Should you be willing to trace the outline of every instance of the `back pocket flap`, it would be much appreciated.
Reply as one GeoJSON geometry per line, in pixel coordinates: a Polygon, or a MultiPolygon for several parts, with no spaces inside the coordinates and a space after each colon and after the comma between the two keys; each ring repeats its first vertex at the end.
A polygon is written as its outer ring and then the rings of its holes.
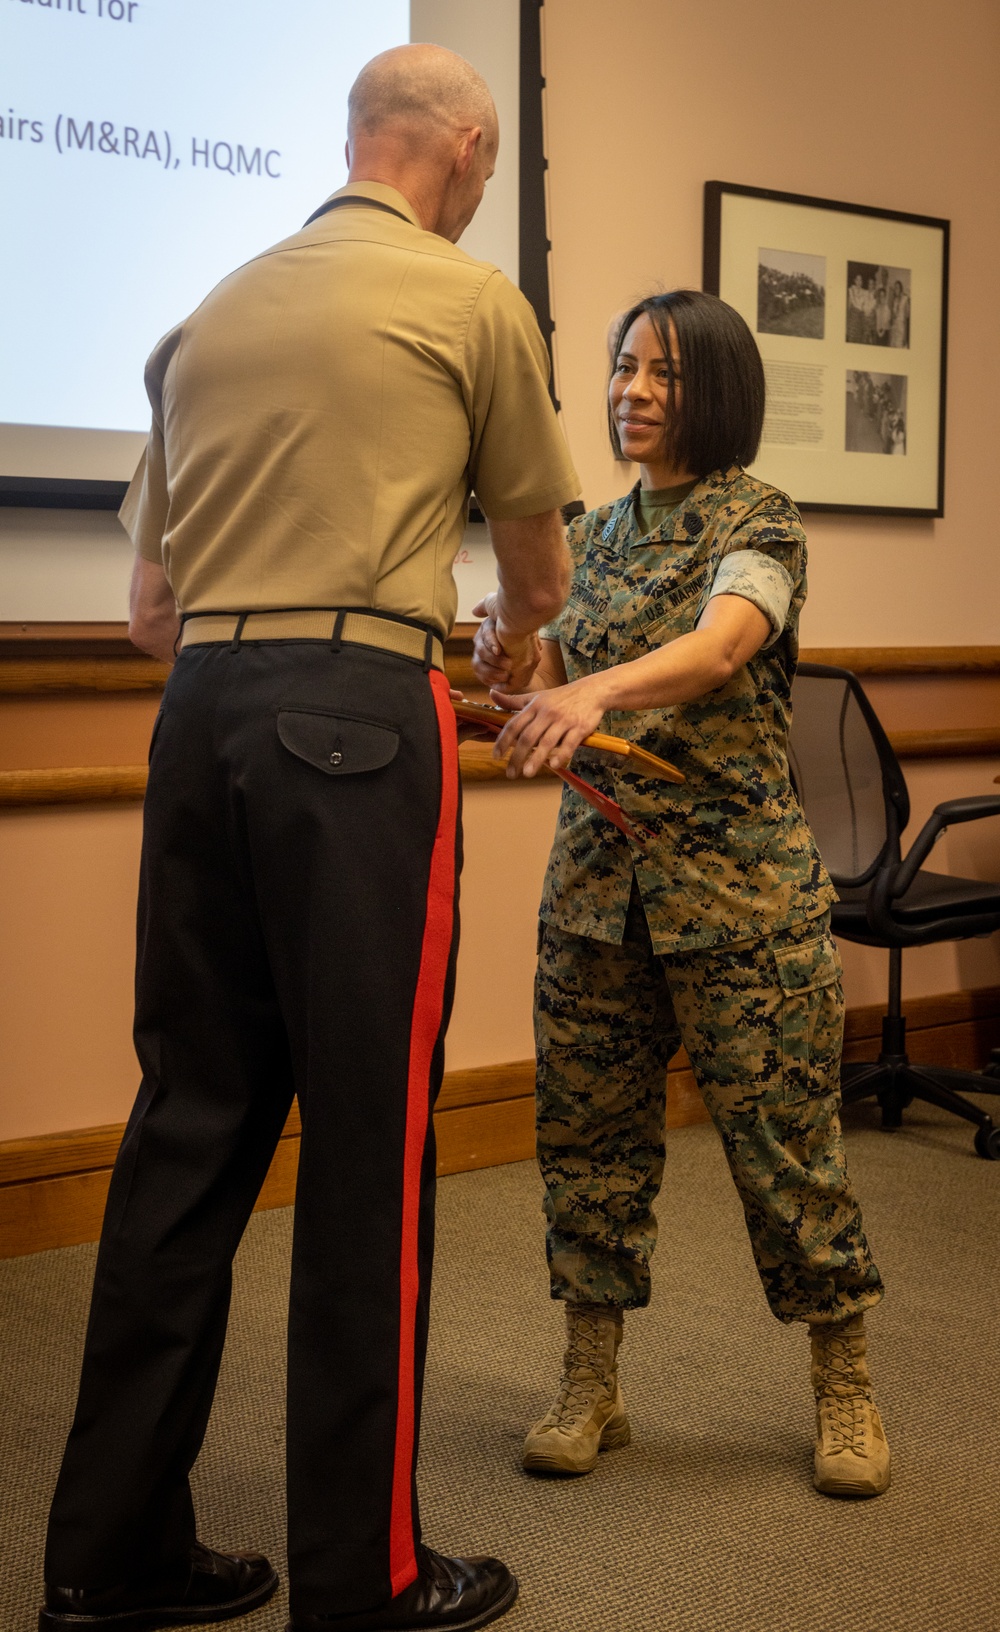
{"type": "Polygon", "coordinates": [[[398,750],[399,732],[391,726],[348,716],[318,711],[283,709],[277,715],[277,730],[280,741],[293,754],[329,775],[343,775],[375,770],[391,762],[398,750]]]}
{"type": "Polygon", "coordinates": [[[774,953],[779,981],[786,996],[817,990],[833,984],[838,978],[839,970],[829,942],[824,939],[818,939],[801,945],[778,950],[774,953]]]}

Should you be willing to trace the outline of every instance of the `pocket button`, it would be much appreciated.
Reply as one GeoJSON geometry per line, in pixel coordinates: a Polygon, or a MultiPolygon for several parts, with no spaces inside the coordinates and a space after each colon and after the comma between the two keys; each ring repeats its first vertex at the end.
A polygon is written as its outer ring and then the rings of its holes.
{"type": "Polygon", "coordinates": [[[336,767],[340,766],[344,757],[341,752],[336,751],[330,754],[330,764],[336,767]]]}

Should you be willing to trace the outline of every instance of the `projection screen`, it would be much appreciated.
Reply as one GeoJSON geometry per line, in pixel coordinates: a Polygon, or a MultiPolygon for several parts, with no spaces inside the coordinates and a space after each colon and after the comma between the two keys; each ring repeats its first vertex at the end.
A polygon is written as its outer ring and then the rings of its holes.
{"type": "Polygon", "coordinates": [[[292,232],[344,180],[345,95],[360,65],[377,52],[413,37],[448,44],[473,60],[494,88],[503,130],[499,167],[463,246],[520,279],[520,0],[291,0],[0,0],[0,158],[6,249],[0,260],[0,503],[115,509],[142,449],[150,417],[142,380],[144,360],[159,337],[192,310],[215,282],[242,261],[292,232]]]}

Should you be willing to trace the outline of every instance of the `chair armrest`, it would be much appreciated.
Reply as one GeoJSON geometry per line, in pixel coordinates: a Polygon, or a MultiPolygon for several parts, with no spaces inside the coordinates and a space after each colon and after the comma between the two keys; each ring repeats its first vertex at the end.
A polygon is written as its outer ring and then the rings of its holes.
{"type": "Polygon", "coordinates": [[[898,899],[910,888],[919,870],[937,839],[948,826],[1000,814],[1000,795],[989,795],[965,797],[943,802],[937,806],[920,831],[899,868],[891,889],[891,899],[898,899]]]}

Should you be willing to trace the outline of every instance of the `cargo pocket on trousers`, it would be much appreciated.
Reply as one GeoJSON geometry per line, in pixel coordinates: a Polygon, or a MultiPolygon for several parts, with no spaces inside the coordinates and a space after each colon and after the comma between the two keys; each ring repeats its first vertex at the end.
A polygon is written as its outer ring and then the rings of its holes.
{"type": "Polygon", "coordinates": [[[328,775],[335,776],[367,772],[382,768],[393,760],[399,747],[399,731],[390,725],[358,717],[315,710],[282,709],[277,714],[277,730],[280,741],[294,755],[328,775]]]}
{"type": "Polygon", "coordinates": [[[783,996],[782,1013],[782,1055],[784,1100],[787,1106],[830,1094],[838,1088],[843,1019],[839,961],[832,941],[826,936],[803,944],[779,950],[774,955],[783,996]]]}

